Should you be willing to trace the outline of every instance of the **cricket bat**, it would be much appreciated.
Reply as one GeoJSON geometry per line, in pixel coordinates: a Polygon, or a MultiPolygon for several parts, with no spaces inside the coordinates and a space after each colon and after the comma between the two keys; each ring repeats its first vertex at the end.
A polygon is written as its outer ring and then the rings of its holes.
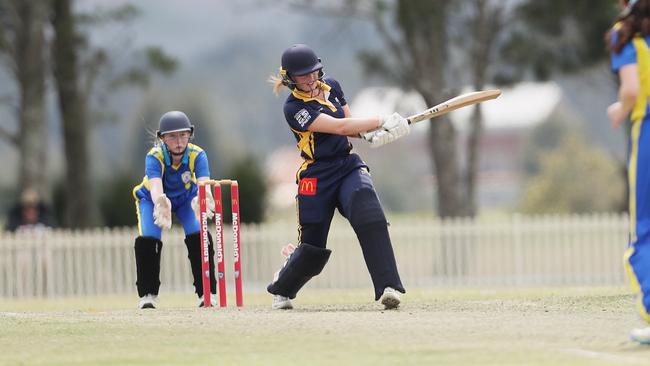
{"type": "Polygon", "coordinates": [[[492,90],[488,90],[465,93],[443,102],[420,113],[408,117],[407,119],[409,124],[412,124],[435,117],[443,115],[450,112],[467,106],[494,99],[501,95],[501,91],[497,88],[492,90]]]}

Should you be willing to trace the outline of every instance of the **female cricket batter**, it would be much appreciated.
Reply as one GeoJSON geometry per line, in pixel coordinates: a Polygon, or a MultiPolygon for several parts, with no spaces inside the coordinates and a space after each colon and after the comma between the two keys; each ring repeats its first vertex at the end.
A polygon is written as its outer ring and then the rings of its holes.
{"type": "MultiPolygon", "coordinates": [[[[139,235],[135,240],[135,254],[137,274],[137,290],[140,297],[139,308],[156,308],[160,284],[159,277],[162,245],[161,230],[171,228],[172,222],[171,213],[174,212],[182,225],[186,236],[185,240],[194,281],[195,290],[200,299],[199,306],[203,305],[202,271],[201,264],[201,246],[199,236],[199,208],[197,194],[197,182],[208,180],[210,176],[207,155],[199,146],[190,143],[195,129],[186,115],[179,111],[169,111],[160,118],[156,144],[147,154],[145,160],[145,176],[142,182],[132,190],[136,201],[139,235]]],[[[214,253],[212,239],[209,236],[210,270],[210,284],[212,293],[216,293],[216,281],[214,275],[214,253]]],[[[208,217],[212,217],[214,209],[214,200],[207,189],[208,217]]],[[[216,296],[212,296],[214,300],[216,304],[216,296]]]]}
{"type": "MultiPolygon", "coordinates": [[[[626,268],[634,288],[639,295],[639,310],[642,317],[646,322],[650,322],[650,132],[649,128],[650,112],[650,0],[619,0],[622,11],[609,35],[612,69],[620,78],[618,101],[608,107],[607,114],[614,128],[619,127],[630,114],[631,122],[630,154],[628,165],[630,232],[630,243],[625,255],[626,268]]],[[[630,338],[641,343],[650,344],[650,327],[632,330],[630,338]]]]}
{"type": "Polygon", "coordinates": [[[297,44],[286,50],[282,55],[280,75],[272,78],[276,94],[283,85],[292,90],[284,105],[284,114],[289,127],[296,139],[298,148],[304,160],[296,175],[298,185],[297,206],[299,226],[298,246],[290,255],[267,289],[273,296],[273,309],[292,309],[291,300],[308,280],[321,272],[329,257],[331,251],[326,248],[327,237],[335,208],[348,219],[358,237],[367,267],[374,285],[375,295],[387,309],[398,308],[400,301],[399,292],[405,292],[398,273],[385,217],[366,165],[357,154],[351,153],[352,146],[347,137],[362,137],[376,147],[393,141],[409,133],[409,123],[397,113],[383,118],[352,118],[340,84],[332,77],[323,77],[323,65],[312,49],[302,44],[297,44]]]}

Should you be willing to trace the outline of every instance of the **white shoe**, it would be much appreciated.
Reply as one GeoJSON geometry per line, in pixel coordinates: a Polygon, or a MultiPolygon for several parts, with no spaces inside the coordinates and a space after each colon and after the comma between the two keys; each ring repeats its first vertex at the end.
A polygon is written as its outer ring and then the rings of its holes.
{"type": "Polygon", "coordinates": [[[138,308],[141,309],[155,309],[157,306],[157,295],[149,294],[146,295],[142,297],[141,297],[138,304],[138,308]]]}
{"type": "Polygon", "coordinates": [[[650,327],[645,327],[647,328],[641,328],[633,329],[630,334],[630,337],[632,340],[642,344],[650,345],[650,327]]]}
{"type": "Polygon", "coordinates": [[[399,306],[401,301],[400,296],[398,291],[390,287],[386,287],[384,290],[382,295],[380,299],[382,305],[384,305],[385,309],[395,309],[399,306]]]}
{"type": "Polygon", "coordinates": [[[293,306],[289,298],[284,296],[278,295],[274,295],[273,298],[272,305],[272,309],[281,310],[286,310],[293,309],[293,306]]]}
{"type": "MultiPolygon", "coordinates": [[[[217,306],[217,295],[218,294],[212,293],[210,299],[211,306],[213,307],[217,306]]],[[[204,307],[204,298],[202,295],[199,299],[199,302],[198,307],[204,307]]]]}

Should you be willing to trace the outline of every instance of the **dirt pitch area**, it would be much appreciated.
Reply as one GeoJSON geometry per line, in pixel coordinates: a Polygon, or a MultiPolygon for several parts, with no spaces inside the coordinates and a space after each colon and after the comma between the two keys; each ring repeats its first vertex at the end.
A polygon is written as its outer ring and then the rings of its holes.
{"type": "Polygon", "coordinates": [[[161,306],[155,310],[136,310],[134,297],[111,297],[51,300],[0,300],[0,365],[366,365],[650,365],[650,347],[637,345],[628,340],[627,335],[631,328],[643,325],[634,312],[634,299],[626,288],[616,288],[458,289],[412,290],[403,298],[404,304],[398,311],[384,311],[378,304],[368,301],[370,290],[325,291],[305,288],[292,311],[272,311],[269,306],[270,296],[263,294],[248,294],[244,309],[198,309],[192,295],[161,295],[161,306]]]}

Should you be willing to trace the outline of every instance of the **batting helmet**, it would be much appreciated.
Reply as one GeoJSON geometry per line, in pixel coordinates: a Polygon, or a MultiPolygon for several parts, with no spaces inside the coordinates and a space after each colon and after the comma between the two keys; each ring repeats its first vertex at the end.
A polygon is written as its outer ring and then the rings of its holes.
{"type": "Polygon", "coordinates": [[[194,128],[186,114],[180,111],[171,111],[166,113],[160,118],[158,131],[157,129],[156,134],[160,138],[167,133],[185,131],[190,131],[190,134],[193,136],[194,128]]]}
{"type": "Polygon", "coordinates": [[[291,89],[295,88],[295,84],[291,77],[292,76],[306,75],[319,69],[319,79],[323,74],[322,70],[323,66],[320,59],[311,48],[303,44],[295,44],[283,52],[281,60],[281,66],[280,73],[282,77],[283,84],[291,88],[291,89]]]}

